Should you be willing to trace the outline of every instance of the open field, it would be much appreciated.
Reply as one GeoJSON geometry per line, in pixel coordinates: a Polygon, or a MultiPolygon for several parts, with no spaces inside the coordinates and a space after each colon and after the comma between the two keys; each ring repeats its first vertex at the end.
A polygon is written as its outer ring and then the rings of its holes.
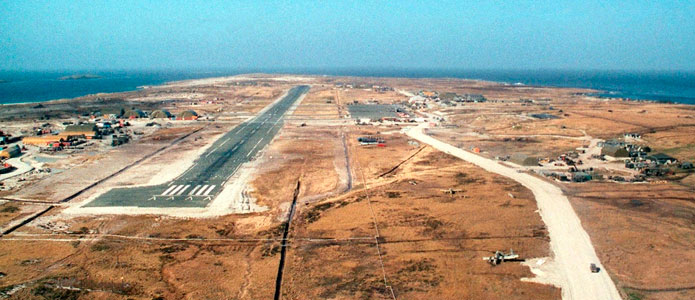
{"type": "Polygon", "coordinates": [[[98,122],[80,114],[111,107],[136,107],[151,111],[163,109],[176,114],[195,109],[198,120],[133,119],[129,132],[142,132],[126,145],[110,146],[110,139],[92,140],[81,149],[50,153],[31,146],[20,159],[38,170],[8,180],[0,195],[0,240],[0,296],[15,299],[243,299],[379,299],[581,299],[585,296],[632,299],[691,299],[695,287],[689,271],[694,268],[695,173],[671,164],[665,167],[674,172],[633,182],[620,182],[608,176],[635,176],[639,171],[625,167],[623,161],[591,156],[602,151],[597,144],[612,139],[650,147],[653,153],[666,153],[681,162],[695,161],[695,111],[691,106],[601,99],[586,95],[590,90],[505,85],[491,82],[452,79],[374,78],[252,74],[177,82],[127,93],[103,94],[45,103],[42,107],[18,104],[0,112],[0,129],[15,135],[30,135],[35,123],[49,123],[46,127],[59,132],[67,121],[98,122]],[[496,167],[483,169],[404,133],[416,126],[427,127],[424,135],[455,147],[496,167]],[[590,182],[560,181],[541,172],[572,173],[570,165],[556,158],[576,151],[579,167],[594,176],[590,182]],[[493,266],[481,258],[513,250],[520,258],[493,266]],[[516,153],[541,158],[537,165],[521,166],[506,158],[516,153]],[[547,212],[566,196],[562,222],[549,218],[547,212]],[[443,100],[451,95],[481,94],[487,101],[443,100]],[[559,196],[539,199],[538,189],[550,190],[559,196]],[[577,242],[574,260],[562,246],[577,242]],[[184,200],[190,194],[202,194],[199,202],[184,200]],[[602,268],[598,274],[590,272],[589,261],[602,268]],[[641,137],[627,140],[625,133],[641,137]],[[311,87],[300,92],[295,86],[311,87]]]}

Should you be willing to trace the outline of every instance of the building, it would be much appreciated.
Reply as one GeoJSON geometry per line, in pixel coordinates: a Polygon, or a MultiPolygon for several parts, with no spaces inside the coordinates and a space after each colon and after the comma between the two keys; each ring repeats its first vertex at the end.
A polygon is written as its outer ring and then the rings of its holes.
{"type": "Polygon", "coordinates": [[[610,156],[608,157],[617,158],[625,158],[629,157],[629,152],[625,147],[619,146],[615,146],[606,144],[601,150],[601,155],[610,156]]]}
{"type": "Polygon", "coordinates": [[[142,118],[146,116],[146,115],[142,110],[136,109],[128,109],[127,111],[126,109],[123,115],[123,118],[130,119],[142,118]]]}
{"type": "Polygon", "coordinates": [[[448,101],[452,102],[460,100],[460,98],[456,93],[450,92],[444,92],[439,96],[440,100],[444,101],[448,101]]]}
{"type": "Polygon", "coordinates": [[[110,119],[116,119],[121,117],[124,113],[124,109],[122,108],[105,108],[101,110],[101,114],[103,115],[103,118],[110,119]]]}
{"type": "Polygon", "coordinates": [[[426,91],[422,90],[424,91],[420,91],[419,95],[420,95],[427,98],[433,98],[438,97],[438,93],[435,91],[426,91]]]}
{"type": "Polygon", "coordinates": [[[465,94],[461,97],[461,101],[466,102],[485,102],[488,100],[481,94],[465,94]]]}
{"type": "Polygon", "coordinates": [[[511,156],[509,160],[509,161],[522,166],[538,166],[539,164],[539,158],[526,155],[527,154],[520,153],[516,153],[512,155],[511,156]]]}
{"type": "Polygon", "coordinates": [[[179,120],[196,120],[198,119],[198,115],[195,111],[191,110],[188,110],[183,112],[176,118],[179,120]]]}
{"type": "Polygon", "coordinates": [[[385,140],[382,139],[382,138],[371,136],[367,136],[363,137],[358,137],[357,141],[362,145],[377,145],[381,146],[381,145],[385,144],[385,140]]]}
{"type": "Polygon", "coordinates": [[[575,182],[584,182],[589,181],[593,179],[592,175],[589,174],[585,172],[576,172],[572,174],[572,181],[575,182]]]}
{"type": "Polygon", "coordinates": [[[677,162],[677,159],[663,153],[656,153],[658,154],[651,155],[647,157],[647,159],[658,164],[669,164],[677,162]]]}
{"type": "Polygon", "coordinates": [[[87,139],[91,139],[100,138],[100,134],[96,125],[91,123],[87,123],[89,124],[71,125],[66,126],[65,130],[58,135],[66,137],[68,136],[83,136],[87,139]]]}
{"type": "Polygon", "coordinates": [[[41,136],[37,136],[27,137],[23,138],[22,143],[25,145],[29,145],[41,147],[44,147],[50,144],[55,142],[59,142],[63,139],[61,136],[55,135],[43,135],[41,136]]]}
{"type": "Polygon", "coordinates": [[[171,117],[171,113],[169,111],[165,110],[155,110],[157,111],[153,111],[150,115],[150,118],[156,119],[160,118],[167,119],[171,117]]]}
{"type": "Polygon", "coordinates": [[[4,158],[7,159],[15,157],[21,155],[21,150],[18,145],[13,145],[8,147],[7,147],[2,150],[0,150],[0,158],[4,158]]]}

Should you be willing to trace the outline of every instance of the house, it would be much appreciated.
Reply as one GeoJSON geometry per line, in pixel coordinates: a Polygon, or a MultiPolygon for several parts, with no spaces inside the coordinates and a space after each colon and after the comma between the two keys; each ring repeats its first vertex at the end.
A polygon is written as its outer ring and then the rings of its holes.
{"type": "Polygon", "coordinates": [[[658,153],[653,155],[647,156],[647,159],[651,161],[655,162],[658,164],[669,164],[677,162],[677,159],[663,153],[658,153]]]}
{"type": "Polygon", "coordinates": [[[693,169],[693,163],[689,162],[683,162],[680,164],[680,168],[683,169],[693,169]]]}
{"type": "Polygon", "coordinates": [[[601,155],[610,156],[608,157],[617,158],[624,158],[629,157],[629,151],[623,147],[622,146],[604,145],[604,146],[601,150],[601,155]]]}
{"type": "Polygon", "coordinates": [[[527,154],[519,153],[515,153],[510,157],[509,161],[522,166],[538,166],[539,162],[539,158],[526,155],[527,154]]]}
{"type": "Polygon", "coordinates": [[[0,158],[4,158],[7,159],[15,157],[21,155],[21,150],[18,145],[13,145],[1,150],[0,151],[0,158]]]}

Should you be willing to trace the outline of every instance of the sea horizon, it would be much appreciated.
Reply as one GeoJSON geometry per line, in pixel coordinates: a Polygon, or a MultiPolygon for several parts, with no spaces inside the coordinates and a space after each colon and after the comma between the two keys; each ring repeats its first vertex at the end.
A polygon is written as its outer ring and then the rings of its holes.
{"type": "Polygon", "coordinates": [[[340,76],[414,78],[448,78],[480,80],[519,85],[570,88],[580,88],[597,90],[596,96],[607,98],[618,98],[687,104],[695,104],[695,71],[658,71],[612,70],[508,69],[510,70],[480,69],[373,68],[260,68],[256,69],[202,69],[180,70],[167,69],[137,70],[98,70],[0,71],[0,104],[16,104],[37,103],[65,99],[70,99],[98,93],[113,93],[133,91],[143,86],[152,86],[177,81],[255,73],[340,76]],[[99,76],[97,78],[60,80],[61,77],[86,74],[99,76]]]}

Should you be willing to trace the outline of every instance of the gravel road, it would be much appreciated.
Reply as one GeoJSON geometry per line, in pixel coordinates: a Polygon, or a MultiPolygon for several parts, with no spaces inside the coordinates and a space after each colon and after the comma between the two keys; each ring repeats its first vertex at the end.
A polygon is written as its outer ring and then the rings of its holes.
{"type": "Polygon", "coordinates": [[[568,199],[557,186],[528,174],[520,173],[517,169],[505,166],[494,160],[479,156],[428,136],[423,131],[429,123],[425,123],[405,131],[407,135],[442,151],[474,164],[488,171],[513,179],[532,191],[536,199],[540,214],[548,229],[550,238],[550,246],[554,256],[554,261],[558,274],[552,274],[559,279],[554,282],[562,288],[562,299],[575,299],[579,300],[590,299],[600,300],[605,299],[622,299],[614,283],[599,261],[589,236],[583,228],[580,220],[573,209],[568,199]],[[590,268],[590,263],[594,263],[602,269],[599,273],[591,273],[590,268]]]}

